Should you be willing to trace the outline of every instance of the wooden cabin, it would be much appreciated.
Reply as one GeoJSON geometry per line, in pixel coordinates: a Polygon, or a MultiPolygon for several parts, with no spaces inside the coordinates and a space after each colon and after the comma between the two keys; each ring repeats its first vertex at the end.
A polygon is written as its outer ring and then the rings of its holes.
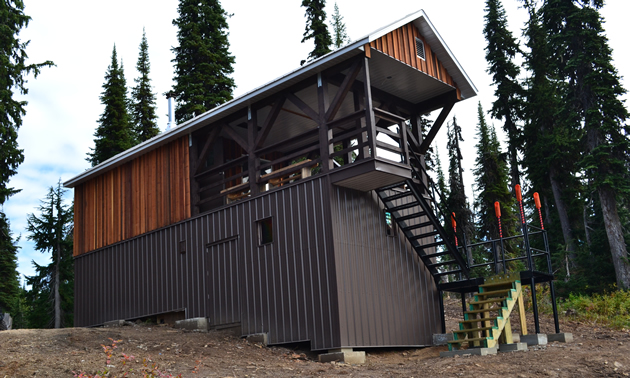
{"type": "Polygon", "coordinates": [[[455,103],[476,95],[476,89],[423,11],[419,11],[134,147],[67,181],[64,185],[74,190],[75,325],[96,327],[108,321],[174,315],[184,318],[206,317],[212,327],[239,327],[241,336],[267,332],[270,344],[309,342],[313,350],[366,347],[430,346],[433,333],[439,333],[442,314],[438,284],[447,276],[467,273],[465,264],[445,236],[435,211],[430,183],[424,171],[424,153],[455,103]],[[436,110],[440,112],[431,129],[422,134],[419,117],[436,110]]]}

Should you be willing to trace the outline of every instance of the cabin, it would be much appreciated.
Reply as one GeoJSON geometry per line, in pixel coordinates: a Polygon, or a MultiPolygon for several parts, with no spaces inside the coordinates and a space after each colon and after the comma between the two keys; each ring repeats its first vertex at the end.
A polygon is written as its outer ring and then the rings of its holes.
{"type": "Polygon", "coordinates": [[[477,90],[424,12],[419,11],[161,134],[82,173],[63,184],[74,191],[75,326],[97,326],[113,320],[151,317],[206,318],[213,328],[235,327],[240,335],[267,334],[269,344],[308,342],[312,350],[326,351],[346,348],[431,346],[433,334],[443,332],[442,285],[467,276],[469,269],[464,255],[444,229],[434,187],[425,170],[424,155],[454,105],[476,95],[477,90]],[[438,111],[432,127],[423,131],[421,116],[438,111]]]}

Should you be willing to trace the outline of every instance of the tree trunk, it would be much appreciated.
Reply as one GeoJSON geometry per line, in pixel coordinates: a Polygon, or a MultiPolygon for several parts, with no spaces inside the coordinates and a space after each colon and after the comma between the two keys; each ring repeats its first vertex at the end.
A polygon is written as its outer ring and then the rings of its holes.
{"type": "Polygon", "coordinates": [[[55,266],[55,273],[53,289],[54,291],[54,328],[61,328],[61,314],[60,283],[60,273],[61,247],[59,241],[57,243],[57,260],[55,266]]]}
{"type": "Polygon", "coordinates": [[[508,133],[508,143],[510,164],[510,168],[511,186],[510,191],[514,194],[515,186],[520,183],[520,176],[518,164],[518,154],[517,147],[518,143],[516,140],[518,131],[514,122],[511,117],[507,117],[504,128],[508,133]]]}
{"type": "Polygon", "coordinates": [[[617,210],[617,202],[614,193],[610,187],[606,185],[601,185],[598,190],[606,231],[611,250],[612,258],[615,270],[618,288],[623,289],[630,289],[630,263],[628,260],[628,255],[621,224],[617,210]]]}
{"type": "Polygon", "coordinates": [[[549,177],[556,207],[558,212],[559,218],[564,240],[568,254],[571,269],[576,267],[576,249],[573,234],[571,229],[567,207],[562,198],[560,185],[557,180],[557,172],[555,168],[551,167],[549,171],[549,177]]]}

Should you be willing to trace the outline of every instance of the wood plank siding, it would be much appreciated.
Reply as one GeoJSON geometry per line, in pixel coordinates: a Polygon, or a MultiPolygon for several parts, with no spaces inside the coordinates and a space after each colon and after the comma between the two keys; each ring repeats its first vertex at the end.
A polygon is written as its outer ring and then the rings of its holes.
{"type": "Polygon", "coordinates": [[[188,137],[186,136],[149,152],[131,161],[102,174],[74,188],[75,197],[74,232],[74,256],[112,244],[180,221],[190,217],[190,199],[188,137]]]}
{"type": "MultiPolygon", "coordinates": [[[[375,49],[425,73],[445,83],[457,88],[456,83],[438,59],[436,55],[419,31],[412,22],[405,25],[371,42],[369,46],[375,49]],[[416,46],[416,38],[418,38],[424,43],[425,59],[418,57],[416,46]]],[[[458,87],[458,99],[462,98],[458,87]]]]}

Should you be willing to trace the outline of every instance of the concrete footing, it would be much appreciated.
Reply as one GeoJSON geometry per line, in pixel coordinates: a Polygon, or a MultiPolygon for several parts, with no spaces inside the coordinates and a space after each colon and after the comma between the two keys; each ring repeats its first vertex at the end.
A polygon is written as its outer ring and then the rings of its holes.
{"type": "Polygon", "coordinates": [[[121,319],[119,320],[115,320],[106,322],[102,325],[105,327],[121,327],[125,325],[125,320],[121,319]]]}
{"type": "Polygon", "coordinates": [[[181,320],[176,321],[174,327],[176,328],[190,330],[208,331],[208,322],[207,318],[203,317],[193,318],[181,320]]]}
{"type": "Polygon", "coordinates": [[[536,345],[546,345],[548,342],[547,335],[545,334],[532,334],[530,335],[521,335],[520,338],[520,342],[525,343],[529,346],[536,345]]]}
{"type": "Polygon", "coordinates": [[[433,334],[433,345],[436,346],[447,345],[448,341],[452,341],[454,339],[453,334],[454,333],[447,333],[443,334],[433,334]]]}
{"type": "Polygon", "coordinates": [[[573,334],[571,333],[559,333],[555,334],[547,334],[547,338],[548,342],[554,342],[554,341],[558,342],[562,342],[566,343],[573,342],[573,334]]]}
{"type": "Polygon", "coordinates": [[[497,354],[497,347],[491,348],[473,348],[457,350],[440,352],[440,357],[451,357],[467,355],[479,355],[481,356],[497,354]]]}
{"type": "Polygon", "coordinates": [[[517,343],[505,344],[501,344],[500,343],[498,352],[507,352],[522,351],[526,351],[528,348],[527,343],[523,342],[519,342],[517,343]]]}
{"type": "Polygon", "coordinates": [[[266,346],[268,345],[268,334],[266,333],[257,333],[259,334],[254,334],[248,335],[245,337],[248,342],[253,343],[257,343],[266,346]]]}
{"type": "Polygon", "coordinates": [[[351,348],[342,348],[340,349],[335,349],[331,350],[327,353],[321,354],[319,356],[319,362],[343,362],[349,364],[362,364],[366,362],[366,357],[364,351],[355,351],[351,348]]]}

